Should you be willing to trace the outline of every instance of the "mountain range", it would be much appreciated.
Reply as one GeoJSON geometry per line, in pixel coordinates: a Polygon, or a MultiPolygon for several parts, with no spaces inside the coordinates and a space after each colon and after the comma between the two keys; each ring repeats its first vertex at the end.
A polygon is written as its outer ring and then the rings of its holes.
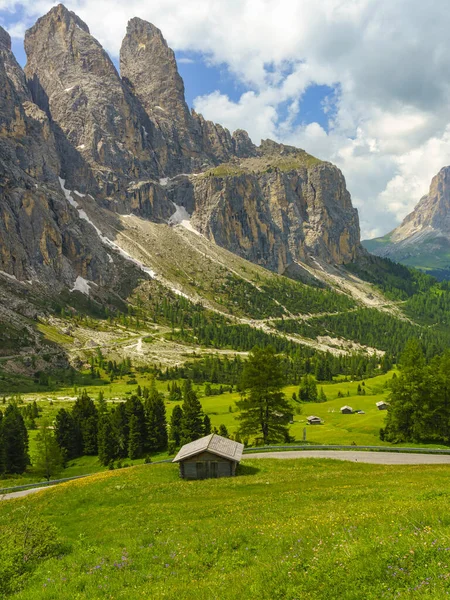
{"type": "MultiPolygon", "coordinates": [[[[344,355],[358,351],[370,355],[383,354],[388,347],[359,339],[359,333],[335,333],[330,325],[319,335],[285,329],[276,320],[290,319],[302,324],[312,316],[368,309],[404,323],[408,320],[396,302],[386,294],[385,263],[370,257],[360,243],[359,219],[339,168],[310,155],[306,151],[264,139],[257,147],[243,129],[232,133],[188,108],[174,54],[157,27],[139,18],[130,19],[120,52],[120,72],[79,16],[59,5],[40,18],[25,36],[27,63],[23,71],[13,56],[9,34],[0,27],[0,336],[1,372],[22,376],[55,368],[81,367],[96,348],[108,349],[113,356],[131,355],[138,360],[178,365],[184,356],[203,352],[205,347],[226,352],[249,349],[249,342],[232,341],[199,335],[194,317],[224,331],[257,331],[253,339],[344,355]]],[[[419,290],[418,280],[406,269],[386,276],[399,293],[410,297],[419,290]]]]}

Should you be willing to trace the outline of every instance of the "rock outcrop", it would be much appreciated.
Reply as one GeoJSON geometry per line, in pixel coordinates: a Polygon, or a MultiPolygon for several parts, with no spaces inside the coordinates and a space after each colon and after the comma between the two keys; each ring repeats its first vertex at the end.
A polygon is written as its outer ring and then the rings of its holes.
{"type": "MultiPolygon", "coordinates": [[[[190,178],[192,194],[186,193],[186,182],[180,182],[184,194],[178,194],[178,203],[183,196],[187,198],[186,211],[194,203],[191,224],[201,233],[218,244],[249,260],[281,273],[297,261],[309,261],[311,257],[318,257],[328,262],[340,264],[353,261],[360,250],[359,241],[359,224],[357,211],[352,207],[350,195],[346,189],[344,177],[337,167],[318,160],[302,151],[267,141],[261,145],[261,153],[259,157],[221,165],[200,176],[190,178]]],[[[175,188],[172,198],[177,201],[175,188]]]]}

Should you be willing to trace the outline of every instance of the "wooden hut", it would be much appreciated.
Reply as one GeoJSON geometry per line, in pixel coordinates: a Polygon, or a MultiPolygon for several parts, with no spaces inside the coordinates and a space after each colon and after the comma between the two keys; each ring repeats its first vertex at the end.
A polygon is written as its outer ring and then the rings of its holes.
{"type": "Polygon", "coordinates": [[[213,433],[209,435],[182,446],[182,447],[172,462],[178,462],[180,466],[180,477],[186,479],[202,479],[234,476],[236,473],[236,468],[241,459],[244,447],[244,445],[235,441],[228,439],[213,433]]]}
{"type": "Polygon", "coordinates": [[[321,418],[317,416],[308,416],[307,419],[308,424],[313,425],[317,424],[321,424],[322,422],[321,418]]]}
{"type": "Polygon", "coordinates": [[[376,407],[377,405],[378,410],[387,410],[389,406],[389,405],[387,402],[383,401],[378,401],[380,402],[376,402],[376,407]]]}
{"type": "Polygon", "coordinates": [[[342,407],[341,408],[340,410],[342,414],[352,414],[353,412],[353,411],[352,407],[346,405],[342,407]]]}

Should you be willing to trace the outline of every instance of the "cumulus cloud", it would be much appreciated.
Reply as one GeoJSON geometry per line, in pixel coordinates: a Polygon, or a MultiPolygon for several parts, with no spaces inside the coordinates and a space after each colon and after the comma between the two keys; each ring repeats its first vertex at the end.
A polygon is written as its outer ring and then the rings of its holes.
{"type": "MultiPolygon", "coordinates": [[[[174,50],[201,53],[209,64],[226,66],[237,82],[248,89],[236,102],[217,90],[194,100],[196,110],[231,129],[246,128],[255,141],[269,137],[302,147],[313,154],[336,163],[344,173],[355,204],[360,210],[363,235],[379,235],[391,229],[408,213],[427,190],[432,176],[443,166],[450,163],[450,13],[445,0],[313,0],[192,0],[152,0],[151,4],[137,0],[67,0],[66,5],[88,23],[91,31],[113,56],[117,57],[128,19],[138,15],[161,28],[174,50]],[[317,123],[303,123],[302,98],[310,85],[326,85],[337,91],[323,106],[329,121],[326,129],[317,123]]],[[[39,16],[46,12],[54,3],[43,0],[0,0],[0,10],[21,16],[8,29],[17,36],[39,16]]]]}

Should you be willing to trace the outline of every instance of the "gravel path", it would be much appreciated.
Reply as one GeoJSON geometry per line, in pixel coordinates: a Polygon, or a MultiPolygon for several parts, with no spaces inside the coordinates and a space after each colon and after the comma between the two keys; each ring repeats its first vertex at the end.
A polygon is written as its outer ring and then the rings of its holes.
{"type": "Polygon", "coordinates": [[[364,463],[392,465],[414,465],[425,464],[429,465],[438,464],[450,464],[450,455],[437,455],[408,453],[386,452],[354,451],[325,451],[315,450],[313,451],[294,451],[272,452],[265,452],[244,454],[243,459],[252,458],[262,459],[269,458],[281,459],[314,458],[325,458],[364,463]]]}

